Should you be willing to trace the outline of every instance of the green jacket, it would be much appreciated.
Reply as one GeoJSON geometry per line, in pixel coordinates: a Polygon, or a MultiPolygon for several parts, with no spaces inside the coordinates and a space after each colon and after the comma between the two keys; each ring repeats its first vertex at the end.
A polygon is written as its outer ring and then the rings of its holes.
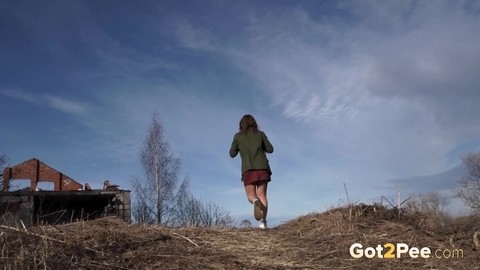
{"type": "Polygon", "coordinates": [[[264,132],[260,131],[256,132],[250,130],[245,133],[239,132],[235,134],[229,153],[233,159],[239,152],[242,160],[242,174],[249,170],[267,169],[271,173],[269,162],[266,156],[266,153],[273,153],[273,147],[264,132]]]}

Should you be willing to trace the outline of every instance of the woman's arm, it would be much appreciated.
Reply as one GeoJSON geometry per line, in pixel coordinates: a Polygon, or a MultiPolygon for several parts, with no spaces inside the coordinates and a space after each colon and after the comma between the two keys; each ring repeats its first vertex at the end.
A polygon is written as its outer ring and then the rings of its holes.
{"type": "Polygon", "coordinates": [[[232,158],[233,158],[238,154],[239,148],[238,150],[238,145],[237,136],[235,135],[233,139],[229,153],[232,158]]]}
{"type": "Polygon", "coordinates": [[[273,146],[268,139],[268,138],[264,132],[262,135],[263,144],[265,148],[265,152],[268,153],[273,153],[274,149],[273,146]]]}

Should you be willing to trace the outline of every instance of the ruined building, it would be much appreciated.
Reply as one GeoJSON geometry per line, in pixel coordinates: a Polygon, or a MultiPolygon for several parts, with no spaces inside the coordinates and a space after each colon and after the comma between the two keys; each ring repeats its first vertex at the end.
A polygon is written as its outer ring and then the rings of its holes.
{"type": "Polygon", "coordinates": [[[115,185],[110,185],[109,181],[105,180],[103,189],[91,189],[87,183],[84,187],[78,182],[36,158],[32,158],[14,166],[5,168],[3,172],[3,188],[0,192],[0,223],[17,224],[21,221],[27,226],[37,224],[55,224],[83,220],[88,220],[109,215],[116,215],[128,222],[131,222],[130,203],[130,191],[120,189],[115,185]],[[29,187],[11,192],[11,185],[17,180],[30,181],[29,187]],[[46,183],[53,184],[53,190],[42,190],[41,186],[46,183]]]}

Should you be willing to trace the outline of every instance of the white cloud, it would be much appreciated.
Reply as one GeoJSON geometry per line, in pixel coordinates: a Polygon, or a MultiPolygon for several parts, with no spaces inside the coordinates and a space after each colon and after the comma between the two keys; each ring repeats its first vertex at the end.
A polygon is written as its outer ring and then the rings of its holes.
{"type": "Polygon", "coordinates": [[[71,114],[83,114],[87,112],[89,107],[88,105],[82,103],[76,102],[63,98],[56,96],[49,95],[45,95],[45,97],[51,107],[58,110],[71,114]]]}
{"type": "Polygon", "coordinates": [[[460,144],[480,136],[480,107],[476,106],[480,98],[475,85],[479,85],[480,57],[476,48],[480,48],[480,37],[473,34],[480,23],[480,17],[470,15],[459,5],[450,6],[447,2],[422,2],[418,5],[403,2],[399,4],[374,5],[376,9],[370,9],[371,5],[357,5],[349,10],[359,10],[355,23],[347,27],[341,24],[337,26],[316,21],[298,10],[291,13],[286,26],[283,17],[276,18],[269,17],[258,23],[262,27],[253,27],[249,41],[238,46],[232,56],[245,72],[249,73],[268,94],[275,105],[282,109],[285,117],[305,122],[319,139],[332,145],[344,156],[354,161],[386,171],[393,175],[409,175],[433,173],[453,164],[447,164],[446,155],[460,144]],[[386,17],[387,23],[382,25],[386,17]]]}
{"type": "Polygon", "coordinates": [[[24,91],[20,90],[6,89],[1,89],[0,94],[1,94],[7,97],[39,106],[44,106],[70,114],[82,114],[86,113],[90,109],[90,105],[80,102],[70,100],[62,97],[46,94],[38,94],[24,91]]]}

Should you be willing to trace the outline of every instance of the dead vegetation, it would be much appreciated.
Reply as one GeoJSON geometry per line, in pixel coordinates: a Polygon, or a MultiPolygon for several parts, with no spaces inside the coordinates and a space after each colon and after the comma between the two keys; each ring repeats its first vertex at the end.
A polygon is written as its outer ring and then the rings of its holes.
{"type": "Polygon", "coordinates": [[[456,224],[454,220],[437,228],[427,224],[426,217],[419,214],[410,214],[378,205],[364,205],[360,204],[330,210],[323,213],[314,213],[297,218],[277,227],[265,231],[248,228],[170,228],[152,225],[135,225],[127,224],[117,218],[109,217],[86,222],[80,222],[62,225],[39,226],[29,228],[4,226],[0,227],[0,269],[221,269],[470,269],[480,269],[480,252],[474,244],[473,237],[476,231],[480,231],[480,219],[476,217],[469,217],[456,224]],[[365,247],[374,247],[388,243],[405,243],[412,247],[428,247],[432,250],[462,250],[462,257],[454,258],[412,258],[407,255],[395,259],[367,258],[353,259],[348,251],[353,243],[360,243],[365,247]]]}

